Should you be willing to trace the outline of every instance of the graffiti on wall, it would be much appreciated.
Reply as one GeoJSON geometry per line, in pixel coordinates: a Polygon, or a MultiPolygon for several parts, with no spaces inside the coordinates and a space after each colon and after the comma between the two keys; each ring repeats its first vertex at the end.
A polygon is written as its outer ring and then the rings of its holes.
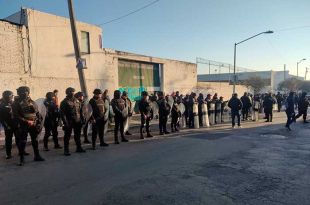
{"type": "Polygon", "coordinates": [[[119,88],[119,91],[122,92],[126,91],[128,94],[128,98],[129,96],[130,100],[135,101],[139,101],[141,98],[141,94],[143,91],[147,91],[145,87],[123,87],[119,88]]]}

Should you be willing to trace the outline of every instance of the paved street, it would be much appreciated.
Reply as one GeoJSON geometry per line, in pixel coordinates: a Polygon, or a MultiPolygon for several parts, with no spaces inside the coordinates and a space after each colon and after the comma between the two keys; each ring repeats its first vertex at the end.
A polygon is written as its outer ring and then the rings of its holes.
{"type": "MultiPolygon", "coordinates": [[[[293,125],[294,132],[288,132],[283,128],[284,114],[276,115],[275,123],[271,124],[250,122],[244,125],[242,129],[232,130],[228,125],[210,129],[192,130],[183,131],[178,136],[162,137],[142,141],[134,140],[127,144],[113,145],[107,148],[100,148],[95,151],[88,150],[85,154],[72,154],[71,158],[62,156],[62,151],[53,150],[47,153],[41,153],[48,161],[41,163],[36,163],[31,161],[32,156],[28,156],[26,165],[22,167],[16,166],[16,157],[10,161],[0,158],[0,197],[1,205],[12,204],[85,204],[120,205],[143,204],[165,205],[174,204],[255,204],[259,205],[266,204],[310,204],[310,138],[309,133],[310,125],[299,123],[293,125]]],[[[0,156],[4,156],[3,149],[0,156]]]]}

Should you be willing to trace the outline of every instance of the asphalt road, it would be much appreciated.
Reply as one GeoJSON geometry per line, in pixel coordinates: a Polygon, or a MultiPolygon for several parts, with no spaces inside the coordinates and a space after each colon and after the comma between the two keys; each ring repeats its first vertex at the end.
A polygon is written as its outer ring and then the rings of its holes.
{"type": "Polygon", "coordinates": [[[69,158],[61,155],[62,151],[52,151],[42,154],[48,161],[40,163],[31,162],[31,155],[27,160],[27,164],[23,167],[16,166],[16,160],[0,160],[0,205],[13,204],[67,204],[81,204],[122,205],[143,204],[166,205],[175,204],[179,205],[195,204],[210,205],[225,204],[255,204],[259,205],[278,204],[284,205],[289,204],[306,205],[310,204],[310,125],[298,123],[292,128],[296,131],[290,132],[286,131],[277,121],[283,121],[283,117],[278,117],[273,124],[259,123],[248,123],[241,129],[232,130],[229,126],[217,127],[212,129],[192,130],[168,137],[157,137],[151,140],[133,141],[91,151],[84,154],[72,154],[69,158]]]}

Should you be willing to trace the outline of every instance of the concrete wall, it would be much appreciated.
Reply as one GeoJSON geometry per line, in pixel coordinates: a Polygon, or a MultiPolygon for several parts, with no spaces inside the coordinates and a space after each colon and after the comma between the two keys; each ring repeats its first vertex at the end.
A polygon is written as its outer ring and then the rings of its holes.
{"type": "MultiPolygon", "coordinates": [[[[229,83],[227,82],[198,82],[197,85],[196,93],[203,93],[206,98],[207,93],[208,94],[215,95],[213,94],[218,93],[218,96],[220,96],[224,97],[224,100],[228,100],[231,98],[233,89],[233,85],[229,85],[229,83]]],[[[244,92],[249,92],[249,91],[245,86],[237,85],[236,86],[236,94],[237,92],[240,98],[242,96],[244,92]]]]}
{"type": "MultiPolygon", "coordinates": [[[[73,45],[69,19],[53,15],[30,9],[25,9],[7,18],[15,22],[24,22],[24,26],[21,26],[0,21],[0,79],[2,83],[0,85],[0,93],[7,89],[15,91],[17,87],[24,85],[30,86],[31,91],[31,95],[34,100],[45,96],[46,92],[58,89],[60,99],[65,98],[65,89],[70,86],[80,90],[73,45]]],[[[93,88],[109,89],[111,94],[112,90],[118,89],[118,59],[125,59],[146,62],[154,62],[162,65],[162,89],[168,93],[178,90],[184,93],[190,92],[195,88],[197,80],[197,68],[196,64],[152,57],[106,49],[101,49],[99,40],[103,30],[99,27],[84,23],[77,22],[77,27],[79,38],[82,30],[90,33],[90,54],[82,55],[86,60],[88,69],[84,70],[87,83],[89,95],[92,95],[93,88]]]]}

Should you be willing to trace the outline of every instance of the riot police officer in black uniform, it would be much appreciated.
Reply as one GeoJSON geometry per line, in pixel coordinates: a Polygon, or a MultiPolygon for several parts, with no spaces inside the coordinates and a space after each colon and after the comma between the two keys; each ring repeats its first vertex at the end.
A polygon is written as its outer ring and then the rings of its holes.
{"type": "Polygon", "coordinates": [[[43,141],[44,143],[44,149],[45,151],[49,151],[48,146],[48,139],[52,132],[52,134],[54,143],[54,147],[55,149],[59,149],[63,148],[59,145],[58,140],[58,132],[57,130],[60,116],[59,115],[59,111],[58,107],[55,102],[55,94],[52,92],[48,92],[46,95],[46,100],[45,98],[44,104],[46,108],[46,115],[44,123],[45,133],[43,141]]]}
{"type": "Polygon", "coordinates": [[[143,133],[143,129],[145,125],[147,136],[148,138],[153,137],[150,132],[150,121],[152,120],[153,116],[153,112],[150,104],[148,98],[147,100],[148,94],[146,91],[143,91],[141,95],[142,95],[142,98],[140,102],[139,103],[139,111],[141,115],[141,119],[140,134],[140,139],[144,139],[143,133]]]}
{"type": "Polygon", "coordinates": [[[181,116],[181,112],[180,112],[178,103],[178,99],[175,95],[174,97],[173,96],[174,100],[174,101],[172,105],[171,114],[171,132],[178,132],[179,130],[178,128],[179,124],[179,120],[181,116]]]}
{"type": "Polygon", "coordinates": [[[81,104],[74,96],[75,89],[70,87],[66,89],[66,97],[61,103],[60,107],[61,113],[61,117],[63,122],[64,138],[64,153],[65,157],[70,155],[69,148],[69,143],[71,135],[73,130],[74,134],[74,138],[76,145],[76,152],[81,153],[85,152],[85,151],[81,146],[81,138],[80,140],[81,134],[82,123],[81,114],[81,104]]]}
{"type": "Polygon", "coordinates": [[[94,96],[93,97],[89,102],[93,110],[90,122],[92,122],[92,149],[94,150],[96,149],[96,145],[97,135],[99,135],[100,145],[101,146],[107,146],[109,145],[104,142],[104,131],[105,123],[106,123],[104,118],[105,116],[105,103],[101,96],[102,92],[100,89],[95,89],[93,92],[94,96]]]}
{"type": "Polygon", "coordinates": [[[306,96],[308,94],[305,92],[304,91],[299,99],[298,106],[298,114],[296,115],[296,119],[297,119],[301,116],[303,116],[303,119],[304,123],[308,123],[307,118],[307,111],[309,106],[309,102],[306,96]]]}
{"type": "Polygon", "coordinates": [[[119,144],[118,133],[118,131],[120,131],[122,142],[128,142],[124,135],[124,122],[126,118],[128,115],[128,110],[126,110],[126,106],[125,102],[121,97],[121,93],[119,90],[115,90],[114,93],[114,97],[111,102],[111,105],[113,109],[114,115],[115,124],[114,133],[115,144],[119,144]]]}
{"type": "Polygon", "coordinates": [[[35,102],[29,97],[30,90],[27,86],[22,86],[17,89],[18,98],[16,98],[12,106],[13,113],[14,117],[18,124],[19,129],[18,130],[18,147],[20,158],[20,165],[22,166],[24,163],[24,158],[27,139],[28,133],[30,134],[31,138],[32,145],[34,153],[34,161],[44,161],[44,159],[40,156],[38,146],[38,142],[37,138],[42,128],[42,118],[38,111],[38,108],[35,102]]]}
{"type": "Polygon", "coordinates": [[[159,123],[160,135],[169,134],[170,134],[167,130],[167,125],[168,117],[170,113],[170,107],[166,100],[164,95],[162,91],[158,92],[158,98],[157,102],[159,109],[159,123]]]}
{"type": "Polygon", "coordinates": [[[10,159],[12,157],[11,153],[12,147],[12,143],[13,135],[15,135],[15,140],[17,145],[16,130],[16,123],[14,122],[12,110],[13,97],[13,93],[10,91],[4,91],[2,94],[2,98],[0,101],[0,123],[3,125],[5,133],[5,141],[6,155],[6,159],[10,159]]]}

